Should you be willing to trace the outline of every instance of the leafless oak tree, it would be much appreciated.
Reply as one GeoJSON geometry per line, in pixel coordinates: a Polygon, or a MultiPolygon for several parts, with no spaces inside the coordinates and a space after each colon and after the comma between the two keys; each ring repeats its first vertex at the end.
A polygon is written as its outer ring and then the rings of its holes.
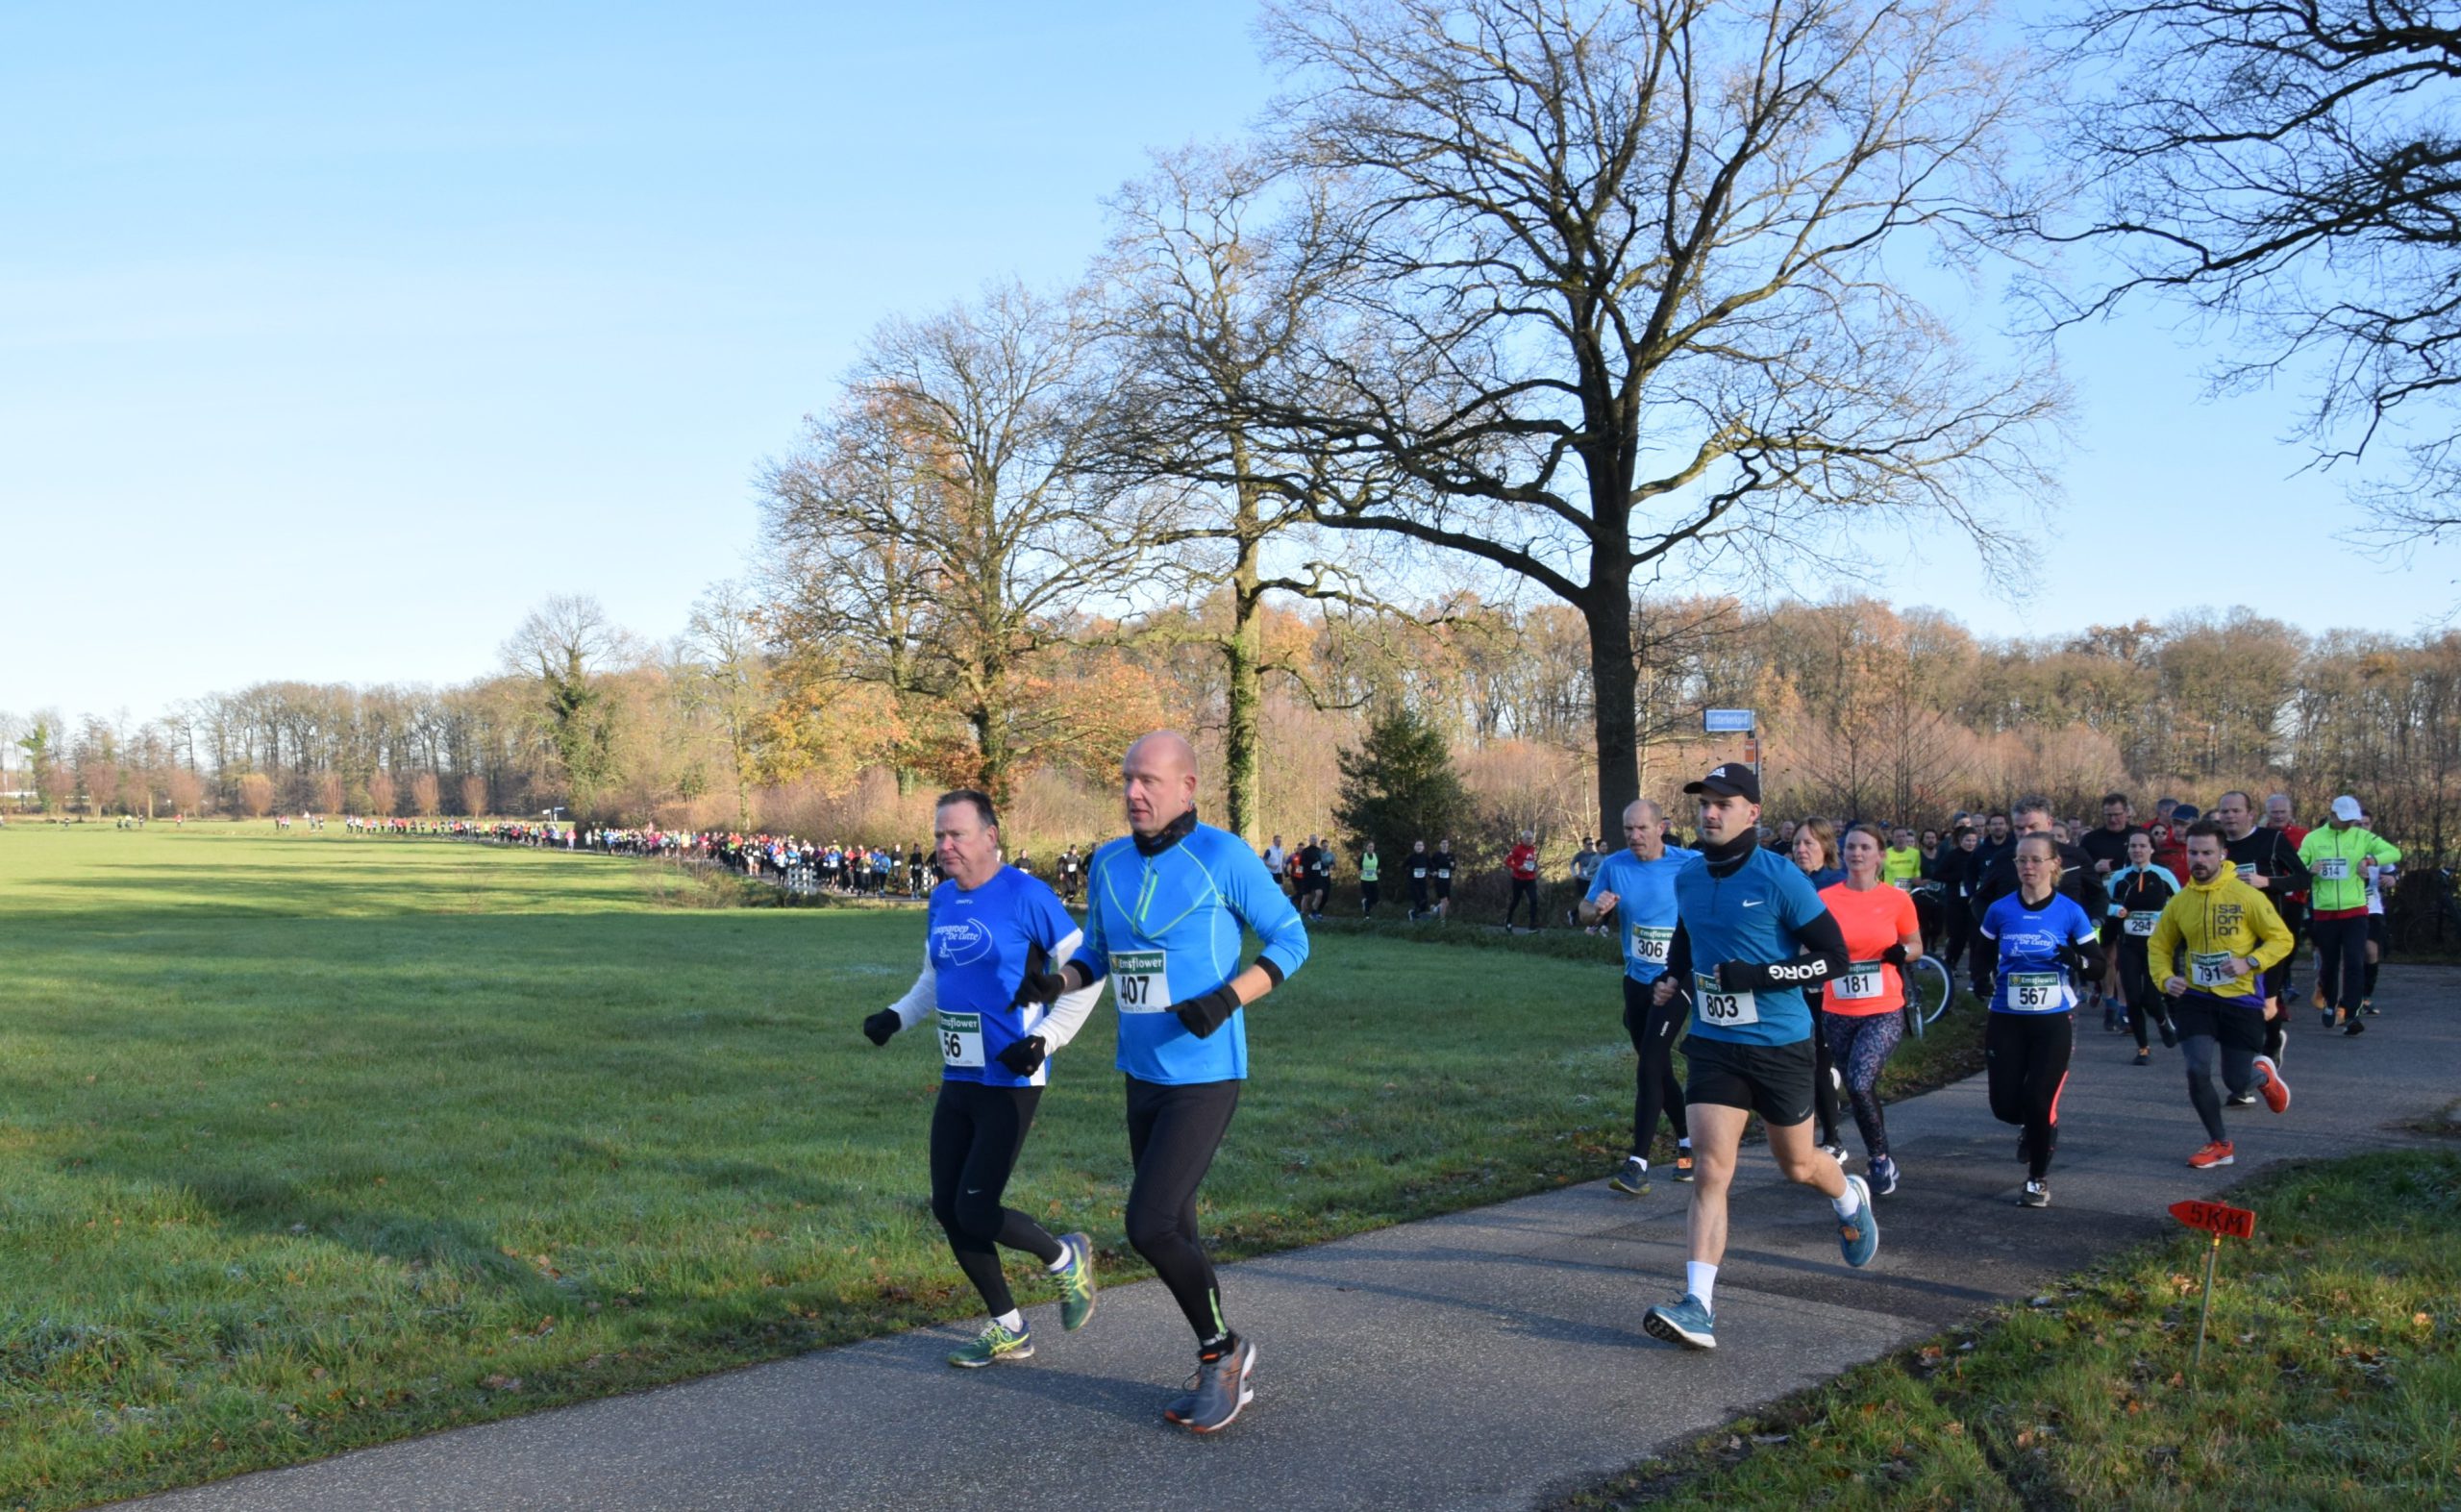
{"type": "Polygon", "coordinates": [[[1982,10],[1950,0],[1291,0],[1266,21],[1273,52],[1298,81],[1285,150],[1295,164],[1340,179],[1357,212],[1341,231],[1359,265],[1324,355],[1344,379],[1336,396],[1256,394],[1256,412],[1334,456],[1372,458],[1413,486],[1318,502],[1320,522],[1338,530],[1385,532],[1497,563],[1579,608],[1590,634],[1603,830],[1637,791],[1633,607],[1636,584],[1699,542],[1772,560],[1872,511],[1917,511],[1989,542],[1980,489],[2041,483],[2026,450],[2059,404],[2047,365],[2009,376],[1984,372],[1891,264],[1968,249],[2010,213],[2002,153],[2026,84],[1996,58],[1982,10]]]}

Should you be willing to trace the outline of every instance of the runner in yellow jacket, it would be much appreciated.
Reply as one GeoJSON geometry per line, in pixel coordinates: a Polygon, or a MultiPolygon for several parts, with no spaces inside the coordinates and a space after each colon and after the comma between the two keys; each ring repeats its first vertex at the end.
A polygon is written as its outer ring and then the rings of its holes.
{"type": "Polygon", "coordinates": [[[2316,944],[2318,962],[2317,993],[2326,1028],[2332,1027],[2337,1004],[2346,1036],[2362,1033],[2361,1005],[2366,998],[2366,963],[2370,912],[2368,898],[2370,878],[2402,858],[2400,850],[2362,826],[2362,808],[2355,797],[2345,795],[2333,800],[2329,824],[2310,831],[2299,845],[2299,859],[2313,874],[2311,935],[2316,944]]]}
{"type": "Polygon", "coordinates": [[[2226,1133],[2211,1075],[2218,1056],[2226,1085],[2234,1097],[2254,1089],[2275,1114],[2286,1109],[2291,1096],[2274,1061],[2262,1053],[2268,1008],[2263,987],[2264,972],[2290,954],[2296,940],[2263,892],[2241,880],[2226,859],[2225,831],[2212,821],[2200,821],[2188,830],[2189,880],[2165,906],[2149,944],[2149,970],[2173,1001],[2172,1014],[2186,1062],[2190,1097],[2210,1140],[2187,1160],[2199,1170],[2234,1163],[2234,1148],[2226,1133]]]}

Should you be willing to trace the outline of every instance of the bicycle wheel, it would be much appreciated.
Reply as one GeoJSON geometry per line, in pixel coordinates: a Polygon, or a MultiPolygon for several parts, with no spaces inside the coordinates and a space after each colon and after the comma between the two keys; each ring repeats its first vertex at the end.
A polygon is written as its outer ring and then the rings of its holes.
{"type": "Polygon", "coordinates": [[[1902,971],[1905,986],[1904,1014],[1908,1030],[1917,1038],[1923,1037],[1929,1023],[1935,1021],[1953,1000],[1953,987],[1947,970],[1936,958],[1927,954],[1908,964],[1902,971]]]}

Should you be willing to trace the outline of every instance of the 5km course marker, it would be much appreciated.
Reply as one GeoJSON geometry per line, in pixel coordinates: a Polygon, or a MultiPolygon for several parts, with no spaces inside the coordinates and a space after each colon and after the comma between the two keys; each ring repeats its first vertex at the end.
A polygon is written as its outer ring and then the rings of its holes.
{"type": "Polygon", "coordinates": [[[2211,1233],[2197,1341],[2191,1363],[2191,1374],[2199,1370],[2205,1340],[2219,1251],[2225,1234],[2244,1239],[2252,1237],[2256,1216],[2253,1211],[2210,1202],[2190,1200],[2173,1203],[2168,1210],[2182,1225],[2211,1233]]]}

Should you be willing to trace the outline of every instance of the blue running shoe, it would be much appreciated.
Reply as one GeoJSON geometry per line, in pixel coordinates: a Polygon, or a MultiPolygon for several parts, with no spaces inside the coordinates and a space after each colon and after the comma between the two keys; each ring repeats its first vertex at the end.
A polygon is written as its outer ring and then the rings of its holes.
{"type": "Polygon", "coordinates": [[[1859,1204],[1853,1217],[1839,1221],[1840,1245],[1846,1263],[1854,1268],[1866,1267],[1876,1255],[1879,1243],[1878,1227],[1869,1184],[1860,1176],[1848,1176],[1846,1179],[1858,1195],[1859,1204]]]}
{"type": "Polygon", "coordinates": [[[1644,1316],[1643,1328],[1653,1338],[1695,1350],[1713,1350],[1715,1346],[1712,1310],[1696,1297],[1688,1293],[1677,1302],[1650,1307],[1644,1316]]]}
{"type": "Polygon", "coordinates": [[[1894,1195],[1899,1186],[1899,1170],[1893,1158],[1884,1155],[1871,1163],[1871,1179],[1874,1184],[1874,1195],[1883,1197],[1894,1195]]]}

